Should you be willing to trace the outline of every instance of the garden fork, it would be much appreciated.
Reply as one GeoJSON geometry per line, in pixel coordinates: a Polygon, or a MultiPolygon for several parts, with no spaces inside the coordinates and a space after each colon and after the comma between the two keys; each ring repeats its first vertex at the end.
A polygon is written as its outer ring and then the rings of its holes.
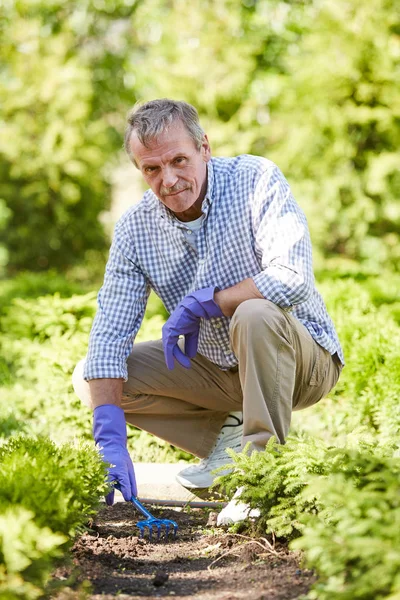
{"type": "MultiPolygon", "coordinates": [[[[175,521],[168,519],[162,519],[154,517],[135,496],[130,497],[132,503],[147,519],[139,521],[136,524],[140,531],[140,537],[144,537],[145,530],[148,528],[150,541],[152,542],[153,528],[157,530],[157,539],[159,541],[164,527],[165,534],[164,538],[168,541],[168,537],[171,527],[173,530],[173,536],[175,540],[178,529],[178,525],[175,521]]],[[[116,489],[121,490],[120,485],[118,482],[114,484],[116,489]]]]}

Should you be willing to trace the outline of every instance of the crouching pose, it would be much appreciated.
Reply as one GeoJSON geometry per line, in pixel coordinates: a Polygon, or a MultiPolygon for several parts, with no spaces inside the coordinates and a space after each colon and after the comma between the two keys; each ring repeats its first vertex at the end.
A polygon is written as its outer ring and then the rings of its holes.
{"type": "MultiPolygon", "coordinates": [[[[150,188],[139,202],[129,209],[117,223],[86,357],[73,372],[76,393],[94,408],[94,436],[107,462],[111,463],[110,478],[119,482],[126,501],[136,492],[134,469],[126,447],[126,421],[196,455],[203,460],[178,474],[179,483],[189,488],[211,486],[213,470],[229,461],[225,448],[239,450],[249,442],[252,451],[263,451],[272,435],[283,444],[288,433],[292,411],[306,408],[318,402],[337,382],[344,361],[336,332],[314,283],[310,240],[306,219],[292,195],[288,183],[277,166],[265,158],[248,155],[225,158],[212,158],[208,137],[201,128],[195,108],[185,103],[164,99],[146,103],[129,114],[125,140],[126,151],[150,188]],[[134,344],[151,289],[160,297],[170,315],[163,328],[162,340],[134,344]]],[[[247,509],[234,498],[219,516],[219,525],[244,519],[247,509]]]]}

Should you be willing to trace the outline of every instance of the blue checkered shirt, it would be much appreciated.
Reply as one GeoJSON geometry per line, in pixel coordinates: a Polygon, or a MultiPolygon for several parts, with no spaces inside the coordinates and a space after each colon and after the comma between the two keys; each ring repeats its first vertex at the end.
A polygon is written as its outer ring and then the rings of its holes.
{"type": "MultiPolygon", "coordinates": [[[[343,362],[342,351],[334,327],[319,293],[315,289],[310,238],[306,218],[292,196],[288,183],[276,165],[261,157],[243,155],[232,158],[212,158],[208,164],[208,188],[201,208],[205,218],[197,235],[197,252],[188,241],[184,223],[179,221],[157,198],[151,190],[147,191],[139,203],[128,210],[117,223],[103,285],[98,296],[98,311],[93,324],[84,374],[85,379],[104,378],[127,378],[126,361],[143,318],[151,288],[160,297],[168,312],[172,313],[182,299],[191,291],[210,286],[228,288],[251,276],[262,295],[284,309],[289,310],[308,330],[314,339],[332,354],[337,353],[343,362]]],[[[238,364],[229,340],[229,317],[201,321],[198,351],[223,370],[238,364]]]]}

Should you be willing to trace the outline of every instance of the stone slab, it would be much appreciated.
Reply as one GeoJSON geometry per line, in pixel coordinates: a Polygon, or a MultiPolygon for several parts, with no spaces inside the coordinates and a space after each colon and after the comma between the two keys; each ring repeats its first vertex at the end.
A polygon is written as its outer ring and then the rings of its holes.
{"type": "MultiPolygon", "coordinates": [[[[138,498],[143,499],[168,500],[174,500],[180,502],[196,502],[203,500],[214,500],[215,493],[211,494],[205,489],[190,491],[182,486],[176,481],[175,476],[189,464],[187,463],[135,463],[135,471],[138,490],[138,498]]],[[[122,495],[116,491],[115,501],[123,501],[122,495]]]]}

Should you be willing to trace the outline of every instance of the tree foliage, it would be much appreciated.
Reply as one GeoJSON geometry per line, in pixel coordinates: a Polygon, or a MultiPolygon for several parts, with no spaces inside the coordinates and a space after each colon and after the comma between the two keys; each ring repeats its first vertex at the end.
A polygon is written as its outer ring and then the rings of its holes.
{"type": "Polygon", "coordinates": [[[400,103],[397,89],[400,71],[400,19],[396,0],[279,0],[193,0],[84,0],[80,3],[40,0],[6,1],[0,28],[1,89],[0,196],[0,218],[11,267],[45,268],[66,266],[83,256],[86,249],[102,248],[106,240],[97,216],[108,207],[110,196],[109,175],[121,149],[125,113],[136,101],[166,96],[186,100],[197,106],[216,154],[257,153],[274,159],[287,176],[310,221],[314,243],[324,257],[337,253],[380,267],[384,262],[399,265],[400,210],[398,201],[400,186],[398,150],[400,139],[400,103]]]}
{"type": "Polygon", "coordinates": [[[110,206],[110,186],[106,167],[118,144],[113,115],[120,107],[116,99],[121,96],[122,64],[125,58],[122,41],[114,42],[113,31],[118,23],[118,16],[126,16],[127,8],[123,2],[114,2],[112,12],[107,10],[108,5],[88,0],[82,3],[26,0],[21,2],[7,2],[0,23],[0,61],[2,65],[0,95],[1,114],[0,163],[0,217],[10,268],[22,267],[35,270],[52,267],[62,268],[82,259],[86,249],[102,250],[107,243],[103,228],[98,218],[100,213],[110,206]]]}
{"type": "Polygon", "coordinates": [[[373,0],[367,3],[357,0],[286,1],[264,0],[240,2],[233,0],[188,4],[180,0],[153,0],[139,8],[136,14],[139,44],[143,49],[142,59],[134,66],[139,95],[143,97],[169,96],[186,99],[198,107],[216,153],[227,155],[246,152],[264,155],[276,161],[290,181],[309,218],[314,242],[325,256],[338,253],[376,267],[388,262],[395,266],[399,264],[400,206],[400,163],[398,153],[400,142],[400,104],[398,92],[400,69],[400,20],[397,2],[393,0],[373,0]]]}
{"type": "Polygon", "coordinates": [[[328,254],[340,253],[375,266],[390,263],[398,268],[400,255],[400,162],[398,152],[400,141],[400,101],[398,90],[400,71],[400,14],[396,0],[375,0],[365,3],[360,0],[315,3],[313,25],[298,45],[298,52],[286,58],[289,71],[277,110],[280,114],[278,119],[286,122],[285,134],[276,153],[277,159],[295,181],[312,221],[315,242],[328,254]]]}

